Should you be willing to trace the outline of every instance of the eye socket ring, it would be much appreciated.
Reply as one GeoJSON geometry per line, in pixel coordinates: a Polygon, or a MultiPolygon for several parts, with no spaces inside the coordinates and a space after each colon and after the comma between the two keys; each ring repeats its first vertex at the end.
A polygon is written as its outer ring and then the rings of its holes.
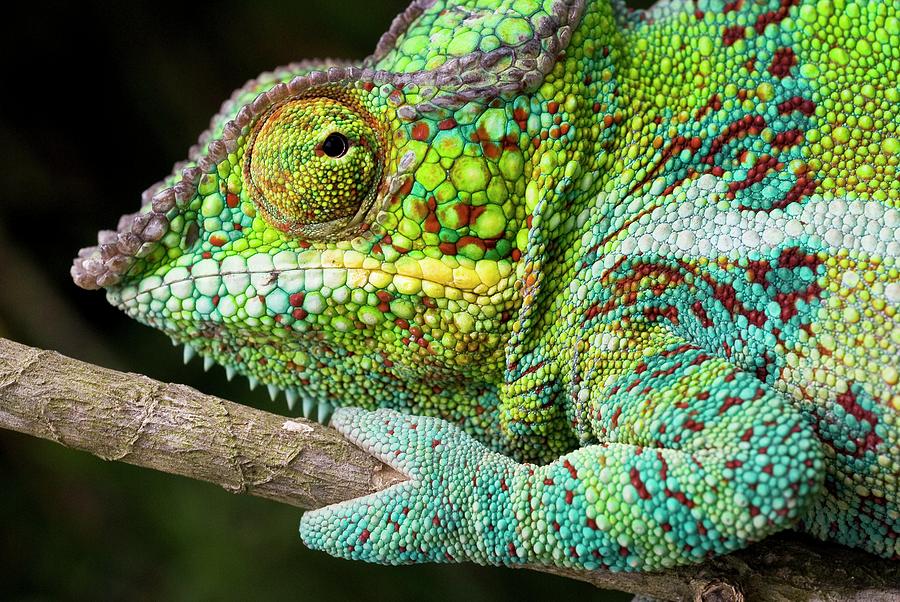
{"type": "Polygon", "coordinates": [[[279,230],[311,240],[329,240],[349,237],[372,212],[379,193],[383,165],[379,149],[381,141],[373,122],[362,109],[340,99],[324,95],[289,99],[273,107],[255,123],[249,137],[243,169],[244,181],[257,208],[268,223],[279,230]],[[321,130],[327,127],[323,141],[321,130]]]}
{"type": "Polygon", "coordinates": [[[333,132],[327,136],[322,145],[322,150],[326,156],[337,159],[346,155],[350,145],[349,141],[345,135],[339,132],[333,132]]]}

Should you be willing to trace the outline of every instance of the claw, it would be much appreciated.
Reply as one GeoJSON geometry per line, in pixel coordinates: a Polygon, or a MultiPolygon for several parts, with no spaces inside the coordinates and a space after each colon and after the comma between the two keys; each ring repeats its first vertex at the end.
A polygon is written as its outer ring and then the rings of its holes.
{"type": "Polygon", "coordinates": [[[230,382],[234,377],[236,373],[236,371],[233,367],[229,366],[225,366],[226,379],[230,382]]]}
{"type": "Polygon", "coordinates": [[[211,357],[207,356],[204,356],[203,361],[203,368],[205,372],[207,372],[215,365],[215,361],[211,357]]]}
{"type": "Polygon", "coordinates": [[[270,397],[273,402],[277,400],[278,395],[280,391],[277,386],[273,384],[269,384],[267,387],[268,393],[270,397]]]}
{"type": "Polygon", "coordinates": [[[251,391],[256,389],[255,388],[258,386],[259,382],[257,378],[250,376],[252,377],[248,377],[248,384],[251,391]]]}
{"type": "Polygon", "coordinates": [[[302,409],[304,417],[311,418],[312,412],[316,405],[314,399],[310,398],[311,397],[306,397],[303,401],[303,407],[302,409]]]}

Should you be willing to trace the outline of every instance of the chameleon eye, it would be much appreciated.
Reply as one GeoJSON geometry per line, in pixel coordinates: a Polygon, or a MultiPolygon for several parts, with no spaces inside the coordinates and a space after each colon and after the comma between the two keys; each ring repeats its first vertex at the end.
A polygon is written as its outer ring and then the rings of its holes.
{"type": "Polygon", "coordinates": [[[322,146],[323,152],[328,156],[334,158],[339,158],[345,155],[349,147],[349,141],[342,133],[331,133],[325,140],[322,146]]]}
{"type": "Polygon", "coordinates": [[[377,138],[374,131],[358,112],[340,101],[329,98],[302,98],[288,101],[276,107],[258,122],[251,133],[244,175],[250,194],[265,219],[281,230],[310,238],[325,238],[345,228],[366,212],[374,198],[380,173],[377,138]]]}

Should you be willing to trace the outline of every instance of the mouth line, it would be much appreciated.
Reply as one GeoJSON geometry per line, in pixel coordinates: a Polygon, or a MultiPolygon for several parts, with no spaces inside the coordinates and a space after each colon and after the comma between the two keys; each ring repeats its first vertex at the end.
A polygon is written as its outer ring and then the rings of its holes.
{"type": "MultiPolygon", "coordinates": [[[[140,289],[140,283],[110,288],[108,292],[117,292],[121,303],[126,304],[145,294],[152,294],[156,291],[187,283],[194,283],[201,280],[216,278],[223,279],[238,276],[254,276],[267,275],[271,277],[262,286],[269,286],[276,282],[281,275],[303,273],[315,270],[338,270],[346,273],[359,272],[366,274],[366,283],[370,274],[380,272],[388,276],[393,283],[397,277],[418,280],[423,283],[442,287],[456,291],[461,294],[486,295],[494,294],[503,288],[498,286],[515,274],[514,270],[490,286],[480,280],[473,286],[466,287],[453,283],[453,278],[443,281],[436,279],[383,270],[361,267],[351,267],[325,266],[267,270],[238,270],[180,278],[144,289],[140,289]],[[121,293],[130,288],[134,290],[126,296],[121,293]]],[[[326,286],[322,284],[318,287],[307,290],[307,292],[319,290],[326,286]]],[[[462,268],[475,274],[476,269],[462,268]]],[[[148,276],[164,279],[165,276],[154,275],[148,276]]],[[[348,277],[341,286],[348,285],[348,277]]],[[[360,286],[350,286],[350,288],[363,288],[360,286]]],[[[401,291],[396,291],[401,294],[406,294],[401,291]]]]}

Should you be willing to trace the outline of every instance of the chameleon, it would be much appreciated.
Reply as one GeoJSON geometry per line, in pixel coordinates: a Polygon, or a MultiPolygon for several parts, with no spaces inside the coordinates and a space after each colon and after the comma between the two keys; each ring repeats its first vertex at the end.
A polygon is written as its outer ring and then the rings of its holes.
{"type": "Polygon", "coordinates": [[[73,261],[71,276],[84,289],[104,289],[109,303],[185,345],[185,353],[244,376],[338,431],[410,478],[381,492],[303,514],[298,531],[306,545],[337,556],[387,564],[466,561],[497,565],[553,565],[586,570],[657,571],[726,554],[788,528],[894,560],[900,556],[900,178],[900,6],[888,0],[664,0],[646,10],[631,10],[618,0],[414,0],[363,61],[307,60],[263,74],[235,92],[171,175],[143,193],[141,210],[125,216],[73,261]]]}

